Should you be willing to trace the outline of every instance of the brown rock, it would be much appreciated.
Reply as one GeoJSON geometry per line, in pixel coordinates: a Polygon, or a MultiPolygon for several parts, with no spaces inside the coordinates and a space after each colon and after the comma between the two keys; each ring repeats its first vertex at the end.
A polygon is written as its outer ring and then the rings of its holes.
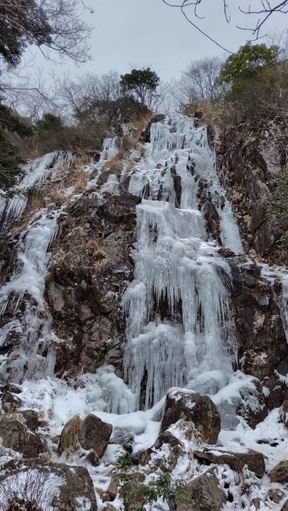
{"type": "Polygon", "coordinates": [[[176,511],[220,511],[226,502],[226,496],[222,489],[219,488],[216,476],[208,470],[206,473],[198,477],[189,483],[182,489],[180,494],[176,498],[176,511]]]}
{"type": "Polygon", "coordinates": [[[281,421],[285,426],[287,429],[288,427],[288,400],[286,399],[283,403],[282,407],[280,411],[280,415],[279,417],[281,421]]]}
{"type": "Polygon", "coordinates": [[[220,415],[216,406],[208,396],[200,395],[193,391],[180,389],[181,388],[172,388],[167,393],[164,413],[161,424],[160,432],[163,432],[180,419],[193,422],[196,429],[200,434],[204,442],[212,444],[217,442],[217,440],[221,427],[220,415]]]}
{"type": "Polygon", "coordinates": [[[110,504],[106,504],[103,509],[103,511],[117,511],[115,507],[112,504],[108,503],[110,504]]]}
{"type": "Polygon", "coordinates": [[[125,332],[125,323],[120,311],[120,302],[129,282],[132,278],[134,267],[130,255],[130,248],[136,237],[136,206],[142,198],[124,195],[111,195],[103,204],[96,199],[84,195],[67,207],[67,214],[59,218],[59,234],[51,246],[52,260],[46,279],[47,298],[53,318],[53,328],[57,335],[64,340],[56,346],[56,363],[55,372],[59,375],[77,376],[81,371],[94,373],[101,366],[112,363],[120,377],[122,370],[122,348],[125,332]]]}
{"type": "Polygon", "coordinates": [[[59,456],[60,455],[67,450],[75,451],[80,448],[92,452],[88,454],[87,460],[97,467],[99,461],[98,459],[102,457],[106,449],[113,429],[111,425],[104,422],[93,414],[89,414],[84,420],[81,420],[78,415],[69,420],[64,427],[61,434],[58,449],[59,456]]]}
{"type": "Polygon", "coordinates": [[[81,425],[79,436],[79,441],[83,449],[88,450],[93,449],[96,453],[99,458],[102,457],[107,447],[110,437],[112,433],[112,425],[106,423],[93,414],[89,414],[84,420],[81,425]]]}
{"type": "Polygon", "coordinates": [[[82,422],[79,416],[74,416],[66,423],[61,433],[60,439],[58,447],[58,452],[60,456],[65,450],[69,449],[73,451],[77,450],[80,447],[79,442],[79,436],[82,422]]]}
{"type": "Polygon", "coordinates": [[[268,474],[272,482],[287,483],[288,481],[288,460],[284,460],[277,464],[268,474]]]}
{"type": "Polygon", "coordinates": [[[288,511],[288,500],[286,500],[283,506],[282,506],[280,511],[288,511]]]}
{"type": "MultiPolygon", "coordinates": [[[[24,467],[21,462],[16,461],[10,462],[2,468],[5,475],[0,476],[0,482],[5,486],[11,484],[11,478],[15,477],[15,483],[13,486],[13,493],[15,492],[19,502],[26,506],[33,503],[33,499],[37,498],[37,507],[45,509],[50,506],[57,511],[79,511],[79,509],[88,509],[91,511],[97,511],[97,506],[93,483],[89,474],[86,468],[77,466],[69,466],[62,464],[53,464],[48,462],[44,463],[37,460],[26,460],[24,467]],[[25,502],[21,500],[25,494],[25,502]],[[5,480],[9,477],[9,481],[5,480]]],[[[7,499],[12,495],[8,495],[4,497],[7,499]]]]}
{"type": "Polygon", "coordinates": [[[246,465],[249,470],[254,472],[260,478],[264,475],[265,471],[265,463],[263,454],[252,450],[250,450],[247,452],[239,453],[235,453],[224,451],[210,451],[206,449],[202,451],[195,450],[194,455],[199,461],[203,460],[205,463],[210,462],[208,463],[223,464],[227,464],[231,469],[236,471],[241,472],[246,465]]]}
{"type": "Polygon", "coordinates": [[[25,458],[36,458],[40,455],[44,453],[50,453],[46,445],[40,437],[40,436],[34,433],[30,432],[27,427],[17,420],[5,417],[0,420],[0,435],[2,439],[3,446],[22,453],[25,458]]]}
{"type": "Polygon", "coordinates": [[[202,212],[204,217],[206,221],[209,232],[213,235],[215,239],[220,240],[219,221],[219,216],[215,207],[210,200],[206,200],[206,201],[202,207],[202,212]]]}
{"type": "Polygon", "coordinates": [[[283,491],[279,488],[272,488],[268,490],[267,495],[271,501],[278,504],[284,497],[285,495],[283,491]]]}
{"type": "Polygon", "coordinates": [[[24,418],[25,422],[27,426],[31,431],[35,431],[38,429],[39,425],[39,421],[37,412],[33,410],[24,410],[26,411],[21,411],[21,413],[24,418]]]}
{"type": "Polygon", "coordinates": [[[111,481],[107,489],[107,493],[109,494],[111,500],[114,500],[116,497],[118,489],[118,483],[117,479],[116,479],[112,477],[111,481]]]}
{"type": "Polygon", "coordinates": [[[4,393],[1,398],[2,404],[2,408],[6,413],[10,413],[14,411],[21,406],[22,403],[18,396],[8,391],[4,392],[4,393]]]}

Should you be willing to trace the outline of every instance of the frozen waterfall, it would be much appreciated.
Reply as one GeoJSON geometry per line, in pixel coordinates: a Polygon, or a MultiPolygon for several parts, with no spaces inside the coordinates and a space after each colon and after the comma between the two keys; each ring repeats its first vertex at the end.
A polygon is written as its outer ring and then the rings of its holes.
{"type": "MultiPolygon", "coordinates": [[[[46,272],[50,259],[49,246],[58,230],[57,219],[62,209],[52,204],[53,207],[40,209],[32,217],[29,223],[21,233],[16,245],[16,262],[14,270],[8,281],[0,289],[0,352],[5,353],[9,347],[14,347],[9,355],[0,355],[0,375],[4,381],[8,379],[14,382],[19,382],[24,378],[40,378],[46,375],[52,375],[54,367],[54,335],[51,329],[52,320],[49,309],[44,297],[46,272]]],[[[23,167],[24,176],[18,185],[14,187],[12,196],[3,195],[0,199],[1,234],[6,234],[21,218],[24,213],[27,203],[29,189],[46,179],[53,179],[59,177],[58,173],[70,166],[74,159],[73,153],[66,151],[56,151],[34,160],[23,167]]]]}
{"type": "Polygon", "coordinates": [[[205,198],[212,203],[219,216],[220,232],[222,245],[237,252],[243,251],[239,233],[224,192],[219,183],[216,171],[214,154],[207,141],[206,129],[194,127],[193,120],[183,117],[151,125],[151,142],[146,145],[145,155],[133,171],[130,181],[129,192],[143,197],[142,203],[137,207],[138,238],[132,253],[135,266],[135,277],[123,298],[127,327],[127,340],[124,357],[125,375],[140,408],[147,409],[162,398],[170,386],[187,386],[199,391],[213,393],[218,391],[225,371],[228,375],[232,359],[229,355],[234,349],[233,328],[229,307],[230,267],[217,253],[217,245],[211,234],[207,232],[199,192],[200,187],[205,190],[205,198]]]}

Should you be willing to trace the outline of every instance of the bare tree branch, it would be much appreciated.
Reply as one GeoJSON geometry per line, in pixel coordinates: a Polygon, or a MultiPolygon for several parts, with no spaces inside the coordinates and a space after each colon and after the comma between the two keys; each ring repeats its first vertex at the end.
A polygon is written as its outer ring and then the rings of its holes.
{"type": "MultiPolygon", "coordinates": [[[[243,3],[238,6],[238,10],[243,14],[251,17],[257,15],[257,19],[251,27],[236,25],[237,29],[245,30],[251,32],[252,37],[256,40],[262,37],[261,31],[267,22],[275,13],[286,14],[288,13],[288,0],[278,1],[280,0],[254,0],[252,7],[243,7],[244,0],[238,0],[243,3]]],[[[199,16],[199,7],[206,4],[206,0],[174,0],[174,2],[167,0],[162,0],[163,3],[171,7],[178,8],[190,24],[197,30],[219,47],[229,53],[233,53],[224,47],[209,34],[200,28],[199,24],[193,21],[193,17],[197,21],[205,18],[205,16],[199,16]]],[[[229,24],[232,20],[232,15],[228,15],[229,4],[228,0],[221,0],[225,21],[229,24]]]]}

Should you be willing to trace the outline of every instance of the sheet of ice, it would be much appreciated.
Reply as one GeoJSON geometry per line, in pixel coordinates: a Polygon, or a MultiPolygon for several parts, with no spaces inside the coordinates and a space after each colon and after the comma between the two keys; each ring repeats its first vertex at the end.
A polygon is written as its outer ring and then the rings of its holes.
{"type": "Polygon", "coordinates": [[[168,201],[172,204],[183,209],[197,209],[197,192],[204,185],[206,197],[212,202],[218,213],[220,222],[221,239],[224,246],[231,249],[236,253],[243,253],[243,248],[237,225],[224,191],[220,184],[216,169],[216,160],[214,151],[210,149],[207,137],[206,127],[195,128],[193,119],[182,116],[175,116],[172,120],[168,119],[162,123],[154,123],[151,127],[150,143],[146,144],[144,157],[135,167],[132,173],[129,186],[129,192],[146,198],[168,201]],[[176,187],[181,198],[177,197],[176,187]]]}
{"type": "Polygon", "coordinates": [[[57,151],[45,154],[44,156],[37,158],[22,166],[23,176],[18,185],[12,188],[12,197],[10,189],[9,195],[3,194],[0,199],[0,234],[5,234],[9,231],[13,224],[18,222],[21,218],[25,210],[28,199],[28,190],[49,177],[54,178],[60,168],[65,167],[69,167],[73,162],[75,157],[71,151],[57,151]]]}
{"type": "Polygon", "coordinates": [[[36,378],[45,374],[53,374],[54,359],[53,350],[53,336],[51,332],[51,318],[48,307],[44,298],[46,272],[50,257],[48,250],[50,244],[57,232],[57,220],[60,210],[50,211],[43,209],[35,214],[26,230],[21,233],[17,249],[17,262],[14,273],[9,282],[0,289],[0,315],[8,314],[8,321],[0,330],[1,345],[8,343],[11,336],[14,340],[14,351],[18,353],[16,358],[12,354],[8,360],[2,362],[0,369],[1,377],[5,380],[9,374],[11,381],[19,382],[25,373],[27,378],[32,377],[36,378]]]}
{"type": "Polygon", "coordinates": [[[217,245],[208,239],[203,215],[198,206],[198,194],[200,179],[208,189],[207,198],[211,199],[219,213],[224,245],[236,251],[242,251],[239,233],[218,180],[215,165],[214,154],[209,147],[205,130],[195,128],[191,119],[179,116],[169,122],[151,124],[151,142],[146,145],[145,156],[132,172],[128,192],[144,197],[141,204],[137,206],[137,242],[131,254],[135,265],[134,280],[128,288],[122,302],[126,317],[127,331],[127,342],[124,355],[125,376],[136,398],[136,405],[142,409],[147,409],[159,400],[171,386],[189,386],[212,392],[219,390],[218,383],[224,380],[220,378],[211,384],[208,377],[200,383],[196,377],[212,370],[231,370],[231,364],[227,352],[235,349],[229,305],[230,270],[228,264],[217,256],[217,245]]]}

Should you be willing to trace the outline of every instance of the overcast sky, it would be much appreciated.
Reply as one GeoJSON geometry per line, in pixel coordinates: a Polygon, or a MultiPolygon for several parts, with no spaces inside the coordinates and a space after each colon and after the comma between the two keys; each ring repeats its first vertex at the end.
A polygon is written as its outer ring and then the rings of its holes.
{"type": "MultiPolygon", "coordinates": [[[[150,66],[164,80],[178,78],[189,62],[203,58],[224,55],[226,59],[229,54],[222,50],[202,35],[186,21],[179,9],[169,7],[160,0],[86,0],[90,7],[95,11],[91,14],[86,11],[85,18],[94,28],[90,41],[92,60],[78,68],[70,62],[65,65],[57,66],[56,73],[60,74],[68,70],[71,74],[80,75],[87,71],[97,74],[102,74],[111,70],[116,70],[121,74],[131,71],[132,67],[139,68],[150,66]]],[[[198,25],[223,46],[234,53],[249,37],[249,33],[236,29],[236,23],[248,26],[253,23],[249,16],[242,16],[237,12],[238,0],[230,0],[230,7],[234,8],[231,22],[227,25],[223,12],[223,0],[202,0],[202,10],[198,13],[205,16],[205,20],[199,20],[198,25]]],[[[288,15],[275,15],[265,30],[271,30],[276,27],[281,31],[288,26],[288,15]]],[[[36,65],[46,68],[50,66],[39,58],[36,65]]]]}

